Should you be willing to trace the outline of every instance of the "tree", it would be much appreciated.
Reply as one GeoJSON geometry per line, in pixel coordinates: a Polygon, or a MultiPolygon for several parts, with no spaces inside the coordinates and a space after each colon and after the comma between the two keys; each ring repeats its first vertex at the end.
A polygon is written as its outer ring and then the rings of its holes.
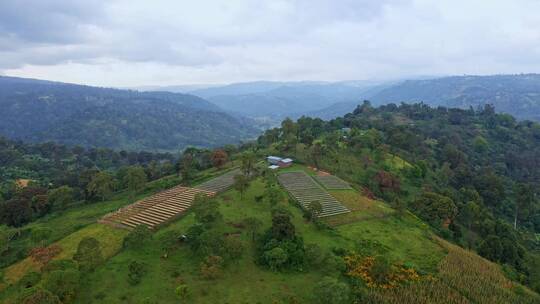
{"type": "Polygon", "coordinates": [[[219,256],[213,255],[211,255],[206,258],[201,264],[200,270],[201,274],[201,276],[205,279],[212,280],[217,278],[221,276],[223,267],[223,258],[219,256]]]}
{"type": "Polygon", "coordinates": [[[320,143],[316,143],[311,147],[310,152],[311,158],[315,167],[318,168],[320,167],[320,160],[323,154],[323,149],[321,144],[320,143]]]}
{"type": "Polygon", "coordinates": [[[535,201],[535,194],[534,190],[533,185],[520,183],[515,186],[514,194],[515,192],[515,204],[514,225],[514,229],[517,229],[518,223],[518,217],[521,216],[525,217],[525,215],[529,213],[529,209],[534,205],[535,201]]]}
{"type": "Polygon", "coordinates": [[[272,224],[271,231],[273,238],[279,241],[287,239],[293,239],[295,235],[295,227],[292,223],[290,219],[290,215],[282,212],[274,212],[272,219],[272,224]]]}
{"type": "Polygon", "coordinates": [[[270,186],[265,189],[264,196],[271,206],[275,206],[282,198],[282,194],[281,190],[274,186],[270,186]]]}
{"type": "Polygon", "coordinates": [[[4,223],[10,226],[19,227],[30,221],[32,218],[33,211],[32,210],[30,201],[26,199],[12,199],[0,204],[0,217],[4,223]]]}
{"type": "Polygon", "coordinates": [[[138,225],[136,228],[131,231],[126,236],[123,241],[123,247],[126,248],[139,248],[145,244],[148,240],[152,239],[152,234],[149,228],[145,225],[138,225]]]}
{"type": "Polygon", "coordinates": [[[411,207],[420,217],[434,225],[439,226],[445,223],[451,222],[457,214],[458,210],[453,200],[445,196],[431,192],[424,192],[419,198],[412,202],[411,207]]]}
{"type": "Polygon", "coordinates": [[[195,219],[199,222],[203,224],[208,225],[213,223],[221,219],[222,215],[219,210],[219,204],[217,200],[210,198],[206,195],[202,194],[196,194],[192,207],[192,209],[195,214],[195,219]]]}
{"type": "Polygon", "coordinates": [[[241,163],[241,169],[243,173],[246,177],[249,177],[253,172],[255,164],[256,159],[256,155],[252,152],[247,151],[249,152],[245,152],[240,155],[241,163]]]}
{"type": "Polygon", "coordinates": [[[135,285],[139,284],[142,279],[142,278],[146,272],[146,267],[144,263],[138,262],[134,260],[129,263],[128,268],[128,280],[129,284],[134,285],[135,285]]]}
{"type": "Polygon", "coordinates": [[[122,182],[124,186],[126,186],[130,194],[130,200],[132,200],[137,192],[141,190],[147,181],[147,177],[145,172],[143,168],[139,166],[135,166],[133,167],[129,167],[126,171],[123,177],[122,182]]]}
{"type": "Polygon", "coordinates": [[[323,209],[323,207],[319,200],[318,202],[317,200],[315,201],[311,201],[313,202],[309,203],[308,210],[310,215],[310,219],[313,220],[314,220],[322,213],[323,209]]]}
{"type": "Polygon", "coordinates": [[[67,208],[68,204],[72,202],[74,199],[74,193],[72,188],[68,186],[61,186],[61,187],[54,189],[50,190],[48,195],[48,199],[50,203],[53,207],[58,207],[64,210],[67,208]]]}
{"type": "Polygon", "coordinates": [[[249,179],[246,175],[242,175],[240,174],[235,176],[234,177],[234,182],[233,186],[235,190],[236,190],[240,193],[241,199],[242,201],[243,199],[243,195],[249,186],[249,179]]]}
{"type": "Polygon", "coordinates": [[[249,232],[251,236],[252,241],[255,240],[255,235],[256,235],[258,231],[260,231],[262,224],[262,220],[261,222],[258,218],[252,217],[248,217],[243,220],[243,223],[246,228],[249,232]]]}
{"type": "Polygon", "coordinates": [[[215,168],[220,169],[226,164],[228,160],[228,156],[226,152],[224,150],[218,149],[213,152],[211,158],[212,163],[215,168]]]}
{"type": "Polygon", "coordinates": [[[327,303],[338,304],[344,304],[349,303],[350,291],[348,285],[344,283],[338,281],[334,278],[330,277],[325,277],[318,283],[313,290],[313,295],[314,303],[327,304],[327,303]]]}
{"type": "Polygon", "coordinates": [[[79,268],[82,272],[87,272],[92,271],[104,261],[101,249],[100,242],[96,239],[92,237],[85,237],[80,241],[78,246],[77,251],[73,257],[74,260],[78,262],[79,268]]]}
{"type": "Polygon", "coordinates": [[[193,180],[195,176],[194,156],[186,151],[183,155],[181,161],[181,171],[180,169],[183,184],[188,185],[190,185],[193,180]]]}
{"type": "Polygon", "coordinates": [[[95,174],[90,182],[87,187],[88,192],[93,196],[98,196],[104,201],[109,198],[113,191],[115,185],[113,177],[107,172],[102,171],[95,174]]]}

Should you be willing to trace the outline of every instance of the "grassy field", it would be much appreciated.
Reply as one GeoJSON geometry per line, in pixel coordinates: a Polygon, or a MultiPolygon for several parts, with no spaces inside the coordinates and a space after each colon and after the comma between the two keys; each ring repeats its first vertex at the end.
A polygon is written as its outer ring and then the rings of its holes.
{"type": "MultiPolygon", "coordinates": [[[[275,273],[256,266],[253,259],[254,251],[247,232],[235,226],[247,217],[255,217],[262,220],[264,228],[270,227],[270,205],[265,202],[255,203],[255,196],[260,195],[264,185],[259,181],[254,181],[242,200],[235,191],[229,191],[221,195],[221,211],[224,217],[222,230],[226,233],[238,233],[246,248],[244,256],[238,263],[228,267],[222,277],[216,281],[207,281],[200,278],[198,271],[201,260],[200,257],[194,256],[189,248],[181,247],[169,255],[167,259],[160,258],[162,254],[156,241],[162,234],[172,230],[185,232],[194,222],[193,215],[189,214],[178,221],[155,233],[154,241],[140,250],[126,250],[115,256],[103,267],[87,278],[84,289],[77,303],[140,303],[141,299],[151,299],[158,303],[177,303],[178,301],[174,293],[175,288],[181,281],[189,285],[192,295],[188,303],[272,303],[276,300],[281,300],[294,295],[302,304],[308,301],[310,289],[305,287],[314,285],[322,276],[317,273],[275,273]],[[144,262],[148,267],[148,273],[140,284],[134,287],[127,283],[127,264],[134,259],[144,262]]],[[[302,218],[300,210],[293,206],[285,205],[294,215],[294,222],[298,231],[304,238],[306,243],[317,242],[321,247],[347,246],[348,242],[331,234],[322,234],[313,225],[302,218]]]]}
{"type": "Polygon", "coordinates": [[[356,190],[329,190],[329,193],[346,206],[352,212],[333,216],[323,220],[331,226],[337,226],[350,223],[354,223],[359,221],[376,218],[383,218],[393,214],[394,210],[381,201],[373,200],[361,195],[356,190]]]}
{"type": "MultiPolygon", "coordinates": [[[[139,250],[124,250],[109,260],[107,264],[86,279],[83,285],[86,286],[77,301],[79,303],[139,303],[144,299],[149,299],[149,303],[175,303],[179,300],[174,295],[174,288],[181,283],[188,284],[192,294],[189,303],[272,303],[294,298],[300,303],[309,303],[312,287],[325,276],[317,271],[276,273],[261,268],[255,264],[253,259],[254,251],[247,232],[237,226],[245,217],[255,217],[261,220],[265,229],[270,227],[270,214],[271,206],[265,202],[256,202],[255,197],[263,191],[263,183],[255,180],[241,201],[237,192],[232,190],[220,195],[221,211],[224,217],[224,223],[221,229],[226,233],[238,234],[246,248],[244,256],[237,264],[229,266],[221,278],[215,281],[207,281],[199,277],[198,269],[202,258],[193,255],[188,247],[180,247],[164,260],[156,239],[168,231],[185,232],[194,222],[193,215],[189,214],[180,220],[157,232],[152,242],[139,250]],[[127,283],[127,266],[131,260],[143,261],[148,267],[148,272],[139,285],[133,287],[127,283]]],[[[336,231],[322,231],[303,218],[300,210],[296,206],[288,205],[285,199],[282,203],[293,215],[293,221],[299,234],[303,237],[306,244],[315,243],[327,250],[334,248],[355,249],[355,240],[368,239],[378,240],[391,249],[393,259],[406,262],[426,271],[432,271],[444,257],[445,250],[434,241],[426,237],[427,232],[412,217],[405,220],[382,222],[378,220],[360,222],[340,226],[336,231]]]]}

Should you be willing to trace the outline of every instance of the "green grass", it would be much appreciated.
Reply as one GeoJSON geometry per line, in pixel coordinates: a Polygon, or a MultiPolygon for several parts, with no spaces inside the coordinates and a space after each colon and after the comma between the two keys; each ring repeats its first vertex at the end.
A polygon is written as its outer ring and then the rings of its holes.
{"type": "MultiPolygon", "coordinates": [[[[188,303],[272,303],[294,297],[300,304],[309,302],[313,286],[325,276],[317,271],[275,273],[257,266],[254,262],[254,247],[247,232],[235,225],[247,217],[255,217],[263,221],[263,229],[269,228],[271,223],[270,212],[272,208],[267,202],[256,202],[254,198],[262,193],[265,184],[257,180],[252,183],[242,200],[236,191],[230,190],[219,196],[221,202],[220,209],[224,218],[220,228],[225,233],[238,233],[246,249],[243,258],[237,263],[227,267],[222,277],[214,281],[208,281],[199,277],[201,257],[193,255],[190,249],[184,245],[178,248],[165,259],[158,243],[159,236],[168,231],[184,232],[195,222],[194,215],[189,213],[184,217],[155,233],[154,240],[143,248],[136,250],[125,250],[113,257],[102,267],[85,279],[81,293],[76,303],[140,303],[146,299],[159,303],[178,303],[173,290],[182,282],[189,286],[191,293],[188,303]],[[131,260],[143,261],[147,266],[148,272],[139,285],[132,286],[127,283],[127,267],[131,260]]],[[[327,251],[333,248],[353,249],[355,245],[354,240],[362,238],[376,239],[392,249],[392,259],[410,262],[422,270],[431,270],[444,255],[444,250],[425,236],[429,233],[412,218],[401,221],[395,219],[367,221],[341,226],[336,231],[321,231],[302,217],[302,212],[297,207],[288,204],[283,190],[283,204],[293,215],[293,220],[298,234],[302,236],[306,244],[316,243],[327,251]]]]}
{"type": "MultiPolygon", "coordinates": [[[[181,245],[165,258],[159,244],[159,237],[169,231],[184,233],[195,223],[194,215],[190,212],[156,232],[152,241],[139,249],[121,249],[122,240],[128,231],[111,228],[94,222],[102,215],[127,203],[121,194],[116,200],[81,207],[50,218],[48,222],[37,222],[32,225],[61,225],[63,232],[55,232],[59,236],[64,235],[57,242],[64,250],[57,258],[68,258],[72,256],[80,240],[85,236],[94,236],[102,242],[107,261],[94,272],[83,277],[76,303],[178,303],[174,290],[180,284],[188,284],[191,295],[187,303],[255,303],[268,304],[283,300],[286,304],[292,297],[299,303],[310,303],[313,286],[325,276],[316,269],[302,272],[272,272],[259,266],[254,263],[255,248],[247,232],[238,224],[248,217],[258,218],[262,223],[262,231],[271,226],[271,207],[267,201],[256,202],[256,197],[262,195],[265,184],[260,180],[254,180],[242,199],[237,191],[230,190],[218,196],[223,220],[219,229],[225,233],[237,233],[245,248],[244,255],[239,261],[226,267],[222,277],[212,281],[202,279],[199,274],[200,263],[203,257],[194,255],[187,245],[181,245]],[[147,271],[140,284],[133,286],[127,282],[128,264],[134,260],[145,263],[147,271]],[[85,224],[77,229],[75,225],[81,221],[85,224]]],[[[327,251],[337,248],[355,249],[359,240],[370,240],[378,242],[387,248],[385,255],[394,262],[406,263],[422,273],[435,273],[447,251],[432,236],[429,227],[410,214],[398,217],[392,209],[382,202],[369,199],[352,190],[335,190],[329,192],[353,211],[346,217],[336,216],[327,220],[340,223],[333,230],[320,230],[312,223],[304,219],[299,208],[288,203],[287,194],[282,190],[283,200],[279,203],[290,211],[297,232],[304,240],[305,244],[316,244],[327,251]]],[[[6,277],[12,282],[34,267],[32,260],[26,259],[6,269],[6,277]]],[[[1,302],[17,294],[15,288],[9,288],[0,297],[1,302]]],[[[281,171],[305,170],[313,172],[304,166],[296,165],[281,171]]],[[[208,172],[209,176],[220,172],[208,172]]]]}
{"type": "Polygon", "coordinates": [[[427,226],[411,215],[406,214],[401,218],[394,216],[380,219],[374,218],[336,227],[340,234],[352,241],[363,239],[376,241],[387,247],[388,251],[385,255],[393,261],[404,263],[408,263],[416,269],[422,272],[432,272],[436,271],[438,265],[447,252],[435,241],[432,238],[432,234],[427,226]]]}
{"type": "Polygon", "coordinates": [[[351,212],[330,217],[323,220],[328,224],[332,226],[337,226],[369,219],[378,218],[383,218],[393,214],[394,210],[386,205],[386,204],[380,201],[370,199],[360,194],[354,190],[329,190],[329,193],[349,209],[351,212]]]}
{"type": "MultiPolygon", "coordinates": [[[[281,300],[288,295],[297,297],[302,302],[308,301],[311,288],[305,287],[314,285],[322,276],[317,273],[275,273],[261,268],[253,263],[254,249],[247,232],[233,226],[247,217],[255,217],[261,220],[265,229],[270,227],[270,212],[271,208],[267,202],[255,202],[255,197],[263,191],[264,185],[261,181],[254,181],[242,200],[236,191],[229,191],[220,196],[222,203],[220,208],[224,218],[221,230],[225,232],[238,232],[246,248],[243,258],[236,264],[230,265],[226,270],[223,277],[215,281],[207,281],[200,278],[198,273],[201,257],[194,256],[188,247],[180,247],[165,259],[159,258],[162,254],[156,241],[162,233],[172,230],[185,232],[194,222],[194,216],[189,214],[156,233],[153,242],[138,251],[126,250],[115,256],[103,267],[86,279],[84,290],[78,298],[78,303],[139,303],[143,299],[149,298],[161,303],[177,303],[173,289],[181,282],[187,283],[193,293],[189,303],[271,303],[275,300],[281,300]],[[138,286],[130,286],[127,282],[127,264],[134,259],[144,262],[148,267],[148,273],[138,286]],[[176,278],[171,274],[176,273],[180,274],[176,278]]],[[[304,238],[306,243],[316,243],[325,248],[347,245],[347,241],[328,233],[322,233],[302,218],[301,211],[294,206],[286,205],[294,215],[293,219],[298,231],[304,238]]],[[[286,204],[285,198],[282,204],[286,204]]]]}

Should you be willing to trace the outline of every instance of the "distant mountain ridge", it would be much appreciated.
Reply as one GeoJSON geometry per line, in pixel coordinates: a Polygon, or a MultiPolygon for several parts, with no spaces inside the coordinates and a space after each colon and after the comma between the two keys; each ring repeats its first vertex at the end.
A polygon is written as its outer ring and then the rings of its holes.
{"type": "Polygon", "coordinates": [[[423,102],[432,106],[440,106],[464,108],[477,108],[489,103],[495,106],[496,111],[510,114],[520,119],[526,119],[540,121],[540,74],[521,74],[515,75],[471,76],[455,76],[423,80],[409,80],[387,88],[368,98],[376,105],[390,103],[411,102],[423,102]]]}
{"type": "Polygon", "coordinates": [[[134,150],[179,150],[191,145],[196,146],[209,147],[239,142],[257,135],[258,131],[245,120],[240,120],[222,112],[219,107],[199,97],[187,94],[164,92],[141,92],[79,85],[13,77],[0,77],[0,134],[12,138],[39,142],[53,140],[62,143],[87,146],[103,146],[112,148],[134,150]]]}
{"type": "Polygon", "coordinates": [[[368,95],[370,91],[385,86],[383,82],[371,81],[354,81],[332,82],[307,81],[299,82],[281,82],[259,81],[260,82],[242,83],[191,91],[190,93],[206,99],[215,104],[226,111],[254,118],[261,118],[265,117],[278,120],[288,116],[296,117],[328,107],[336,103],[361,103],[363,96],[368,95]]]}

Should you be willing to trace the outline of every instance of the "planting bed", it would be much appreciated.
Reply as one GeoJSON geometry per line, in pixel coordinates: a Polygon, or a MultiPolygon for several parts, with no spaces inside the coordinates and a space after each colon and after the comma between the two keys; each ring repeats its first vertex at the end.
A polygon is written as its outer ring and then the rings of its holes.
{"type": "Polygon", "coordinates": [[[231,187],[234,183],[234,177],[242,172],[238,169],[234,169],[222,175],[205,182],[194,187],[198,189],[217,193],[224,191],[231,187]]]}
{"type": "Polygon", "coordinates": [[[297,172],[288,172],[277,175],[280,183],[304,208],[308,208],[311,202],[317,201],[321,203],[322,207],[322,211],[319,215],[319,217],[324,217],[351,212],[350,210],[344,206],[325,190],[321,186],[316,183],[314,179],[301,170],[297,172]]]}
{"type": "Polygon", "coordinates": [[[315,176],[314,178],[325,188],[329,190],[347,190],[352,189],[350,185],[349,184],[338,177],[331,175],[323,175],[321,176],[315,176]]]}
{"type": "Polygon", "coordinates": [[[210,196],[216,195],[214,192],[179,186],[163,191],[127,206],[105,216],[99,222],[107,224],[117,227],[128,228],[133,228],[139,225],[145,225],[153,229],[162,224],[165,223],[178,216],[189,208],[193,202],[196,195],[200,193],[210,196]]]}

